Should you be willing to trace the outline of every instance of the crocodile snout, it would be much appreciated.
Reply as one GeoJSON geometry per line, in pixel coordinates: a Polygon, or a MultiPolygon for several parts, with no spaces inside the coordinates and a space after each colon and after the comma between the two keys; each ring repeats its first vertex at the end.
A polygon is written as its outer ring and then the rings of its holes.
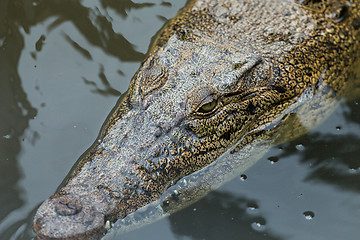
{"type": "Polygon", "coordinates": [[[70,194],[65,195],[59,195],[49,198],[40,206],[34,218],[34,229],[39,239],[43,240],[48,239],[62,239],[66,240],[79,239],[79,240],[86,239],[98,239],[105,231],[105,215],[103,210],[96,207],[93,203],[93,201],[103,202],[103,199],[99,199],[95,200],[94,197],[102,198],[99,196],[94,195],[89,198],[80,198],[77,196],[70,194]]]}

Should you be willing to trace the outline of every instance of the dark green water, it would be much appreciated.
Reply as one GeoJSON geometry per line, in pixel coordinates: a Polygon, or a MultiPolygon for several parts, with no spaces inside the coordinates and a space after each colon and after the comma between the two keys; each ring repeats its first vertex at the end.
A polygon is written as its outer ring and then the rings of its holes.
{"type": "MultiPolygon", "coordinates": [[[[171,18],[185,4],[185,0],[167,2],[159,0],[136,1],[122,0],[77,1],[73,0],[30,1],[24,0],[0,0],[0,239],[33,239],[32,222],[34,212],[41,202],[54,192],[79,156],[93,143],[103,122],[121,93],[127,89],[130,80],[142,61],[152,37],[161,27],[167,19],[171,18]]],[[[351,240],[360,239],[360,112],[360,96],[356,99],[343,99],[339,107],[327,121],[301,138],[274,148],[259,162],[245,173],[247,177],[245,181],[239,176],[191,207],[153,224],[124,235],[121,240],[140,239],[242,239],[261,240],[270,239],[299,240],[306,239],[323,240],[342,239],[351,240]]]]}

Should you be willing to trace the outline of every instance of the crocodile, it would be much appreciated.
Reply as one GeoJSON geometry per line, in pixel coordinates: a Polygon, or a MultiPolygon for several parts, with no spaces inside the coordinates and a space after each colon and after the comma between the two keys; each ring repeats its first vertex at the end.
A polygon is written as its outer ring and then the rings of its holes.
{"type": "Polygon", "coordinates": [[[351,84],[354,66],[359,56],[360,20],[360,1],[354,0],[190,0],[176,16],[165,24],[150,47],[146,58],[132,79],[128,91],[123,94],[105,122],[97,140],[78,160],[64,186],[42,203],[34,217],[34,229],[39,239],[100,239],[107,230],[106,223],[125,218],[152,203],[157,202],[163,211],[172,212],[203,196],[231,174],[235,175],[249,167],[262,148],[299,136],[327,116],[335,99],[344,94],[351,84]],[[180,200],[167,192],[177,186],[173,192],[185,196],[180,200]],[[186,184],[193,175],[195,180],[192,184],[186,184]],[[197,179],[202,184],[196,185],[197,179]]]}

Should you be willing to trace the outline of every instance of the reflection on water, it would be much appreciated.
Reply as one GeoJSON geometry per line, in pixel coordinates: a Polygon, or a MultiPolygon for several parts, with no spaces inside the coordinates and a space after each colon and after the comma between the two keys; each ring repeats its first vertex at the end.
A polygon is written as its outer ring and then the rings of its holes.
{"type": "MultiPolygon", "coordinates": [[[[39,204],[53,193],[78,157],[94,140],[103,122],[120,93],[125,91],[130,80],[144,57],[151,39],[167,19],[171,18],[185,2],[153,0],[143,1],[117,0],[56,0],[50,1],[0,0],[0,209],[0,239],[31,239],[34,235],[31,228],[33,214],[39,204]]],[[[246,173],[247,178],[236,178],[194,205],[165,219],[136,231],[125,234],[122,239],[182,239],[241,239],[337,239],[344,235],[349,239],[356,239],[360,234],[360,163],[358,159],[360,140],[360,108],[357,101],[352,99],[342,103],[339,109],[321,126],[300,138],[275,148],[261,161],[246,173]]]]}
{"type": "Polygon", "coordinates": [[[195,240],[206,239],[210,240],[221,239],[238,239],[241,235],[241,239],[264,240],[279,240],[283,238],[265,232],[266,221],[262,216],[257,213],[257,204],[249,199],[240,197],[235,197],[233,194],[224,192],[213,192],[203,200],[184,210],[173,215],[168,219],[172,222],[171,229],[175,234],[182,236],[187,236],[195,240]]]}
{"type": "Polygon", "coordinates": [[[320,180],[326,183],[334,185],[343,190],[351,190],[356,192],[360,192],[360,166],[360,160],[355,156],[360,156],[360,149],[359,147],[360,139],[359,135],[347,134],[341,135],[336,137],[332,134],[327,134],[321,135],[317,133],[307,135],[308,139],[300,139],[294,143],[287,145],[284,149],[286,154],[281,155],[280,158],[284,157],[289,154],[291,154],[291,150],[298,141],[307,145],[301,155],[302,157],[301,162],[304,164],[309,164],[313,166],[313,168],[305,180],[312,181],[320,180]],[[310,137],[311,141],[308,141],[310,137]]]}
{"type": "MultiPolygon", "coordinates": [[[[64,22],[71,21],[86,40],[94,46],[99,47],[105,52],[110,55],[112,55],[122,60],[129,61],[141,61],[145,55],[135,50],[131,43],[121,34],[114,31],[111,21],[108,16],[98,15],[96,11],[99,9],[88,8],[82,5],[81,1],[67,0],[56,0],[54,1],[41,1],[36,4],[36,14],[42,15],[44,20],[50,16],[56,16],[55,20],[46,29],[50,31],[59,26],[64,22]]],[[[104,9],[111,8],[116,4],[110,4],[117,1],[101,1],[104,9]]],[[[124,7],[129,9],[133,7],[145,7],[148,5],[140,5],[140,6],[131,4],[131,1],[124,1],[124,7]]],[[[76,45],[77,50],[81,49],[85,52],[81,47],[76,45]]],[[[71,39],[68,35],[67,39],[71,39]]]]}
{"type": "Polygon", "coordinates": [[[360,162],[358,157],[360,153],[359,142],[360,144],[360,107],[357,100],[352,100],[342,104],[340,109],[333,114],[333,118],[328,120],[323,124],[316,131],[312,131],[305,136],[286,144],[281,145],[283,152],[276,158],[281,159],[297,154],[300,158],[301,164],[312,166],[305,180],[308,181],[320,181],[337,187],[342,190],[346,190],[360,192],[360,184],[358,184],[360,179],[360,162]]]}
{"type": "MultiPolygon", "coordinates": [[[[0,77],[1,84],[0,89],[0,165],[0,187],[1,191],[0,198],[0,222],[12,211],[22,206],[24,202],[21,196],[21,189],[18,188],[17,184],[22,174],[18,167],[17,158],[19,154],[21,146],[21,138],[25,130],[29,124],[29,119],[33,118],[36,114],[36,110],[30,104],[21,86],[21,81],[17,69],[17,63],[19,60],[20,54],[24,46],[24,43],[16,22],[22,21],[16,17],[8,15],[4,8],[5,3],[3,1],[0,7],[0,77]]],[[[14,0],[13,4],[16,4],[14,0]]]]}

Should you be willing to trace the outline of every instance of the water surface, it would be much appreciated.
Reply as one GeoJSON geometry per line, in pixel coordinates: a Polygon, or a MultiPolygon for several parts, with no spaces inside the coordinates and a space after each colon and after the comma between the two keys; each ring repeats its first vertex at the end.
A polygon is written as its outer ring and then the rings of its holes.
{"type": "MultiPolygon", "coordinates": [[[[32,219],[38,205],[54,192],[79,156],[91,145],[98,133],[103,122],[118,98],[127,88],[130,80],[144,58],[152,38],[165,22],[172,17],[185,4],[185,0],[168,1],[152,0],[143,1],[117,0],[54,0],[50,1],[0,0],[0,239],[32,239],[34,235],[32,228],[32,219]]],[[[340,106],[327,121],[301,138],[275,147],[259,162],[245,173],[222,187],[194,205],[167,218],[122,236],[121,240],[140,239],[249,239],[253,240],[282,239],[300,240],[305,239],[360,239],[360,114],[359,97],[342,99],[340,106]]]]}

